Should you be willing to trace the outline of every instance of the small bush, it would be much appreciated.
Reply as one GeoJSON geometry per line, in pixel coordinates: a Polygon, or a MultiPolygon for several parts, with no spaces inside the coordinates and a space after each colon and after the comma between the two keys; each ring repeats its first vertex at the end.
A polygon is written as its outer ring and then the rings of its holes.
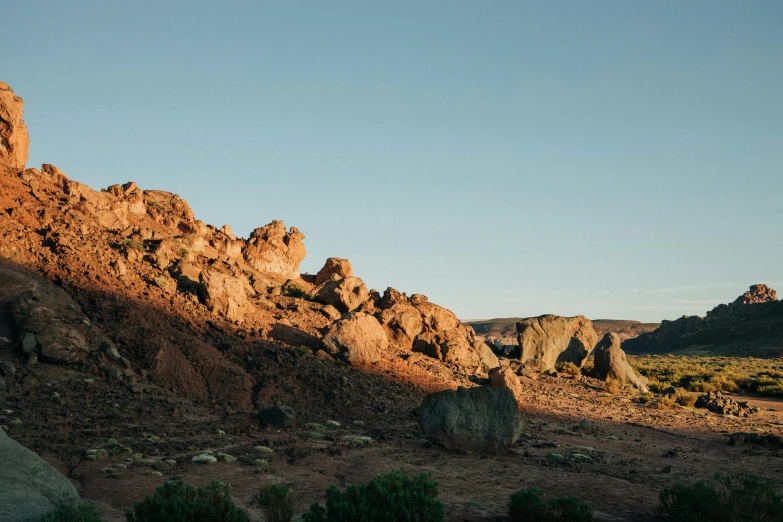
{"type": "Polygon", "coordinates": [[[293,519],[294,505],[294,495],[286,485],[273,483],[262,487],[259,491],[253,498],[254,503],[262,510],[265,522],[289,522],[293,519]]]}
{"type": "Polygon", "coordinates": [[[589,522],[593,520],[593,513],[591,508],[584,502],[573,496],[556,497],[547,499],[544,495],[543,491],[536,487],[516,491],[511,497],[508,503],[508,511],[512,522],[589,522]]]}
{"type": "Polygon", "coordinates": [[[617,395],[621,391],[622,385],[620,381],[612,378],[608,378],[603,384],[604,390],[613,395],[617,395]]]}
{"type": "Polygon", "coordinates": [[[675,398],[673,397],[663,396],[658,398],[653,404],[656,409],[668,409],[674,406],[675,402],[675,398]]]}
{"type": "Polygon", "coordinates": [[[134,250],[142,252],[144,251],[144,246],[142,241],[138,240],[128,239],[124,239],[120,245],[120,251],[126,252],[130,250],[134,250]]]}
{"type": "Polygon", "coordinates": [[[715,482],[703,481],[688,485],[678,483],[663,489],[659,495],[659,515],[672,522],[783,522],[783,502],[777,481],[749,474],[726,475],[717,473],[714,478],[715,482]]]}
{"type": "Polygon", "coordinates": [[[644,393],[637,395],[636,400],[638,402],[642,404],[647,404],[651,402],[654,398],[654,394],[650,392],[646,392],[648,393],[644,393]]]}
{"type": "Polygon", "coordinates": [[[103,516],[95,507],[93,503],[84,501],[79,501],[67,495],[64,495],[59,506],[54,510],[41,518],[41,522],[104,522],[103,516]]]}
{"type": "Polygon", "coordinates": [[[172,480],[159,487],[152,496],[148,496],[140,502],[134,503],[133,510],[126,513],[127,522],[205,522],[209,521],[232,522],[250,522],[244,511],[235,505],[230,495],[230,487],[226,484],[215,482],[204,488],[195,488],[185,483],[181,480],[172,480]]]}
{"type": "Polygon", "coordinates": [[[411,522],[443,522],[445,518],[443,503],[435,499],[438,495],[438,483],[426,474],[420,474],[411,478],[402,470],[396,470],[387,474],[378,476],[368,483],[350,487],[342,492],[334,486],[328,488],[326,494],[326,508],[316,503],[302,517],[303,522],[396,522],[400,521],[411,522]]]}
{"type": "Polygon", "coordinates": [[[556,364],[555,368],[557,372],[564,373],[576,376],[581,374],[581,370],[577,365],[572,362],[568,361],[564,361],[556,364]]]}
{"type": "Polygon", "coordinates": [[[190,251],[186,248],[185,247],[181,247],[179,250],[179,256],[182,258],[186,258],[190,255],[190,251]]]}
{"type": "Polygon", "coordinates": [[[688,394],[682,391],[677,399],[677,403],[683,406],[689,407],[693,407],[697,399],[697,396],[688,394]]]}
{"type": "Polygon", "coordinates": [[[283,295],[290,297],[296,298],[311,299],[311,295],[307,291],[300,287],[294,284],[287,284],[282,287],[282,291],[283,295]]]}

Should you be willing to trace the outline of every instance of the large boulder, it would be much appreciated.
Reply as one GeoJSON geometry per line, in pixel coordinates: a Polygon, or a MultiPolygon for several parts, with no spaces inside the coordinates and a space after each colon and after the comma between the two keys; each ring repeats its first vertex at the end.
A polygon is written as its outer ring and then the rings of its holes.
{"type": "Polygon", "coordinates": [[[11,88],[5,83],[0,80],[0,167],[18,171],[24,168],[28,158],[29,137],[25,123],[22,118],[23,114],[23,101],[21,97],[15,95],[11,88]]]}
{"type": "Polygon", "coordinates": [[[414,351],[422,352],[429,356],[470,371],[478,371],[481,367],[481,362],[478,351],[464,331],[457,328],[445,331],[428,332],[417,337],[413,345],[414,351]]]}
{"type": "Polygon", "coordinates": [[[210,267],[200,274],[201,291],[205,302],[214,315],[220,315],[231,321],[242,322],[248,307],[248,299],[246,287],[243,281],[224,272],[214,267],[210,267]]]}
{"type": "Polygon", "coordinates": [[[511,391],[505,389],[482,387],[468,389],[460,387],[456,390],[448,390],[426,395],[421,406],[419,423],[428,440],[454,452],[473,452],[485,455],[498,455],[507,452],[520,436],[524,428],[524,424],[519,414],[517,401],[511,391]]]}
{"type": "Polygon", "coordinates": [[[521,363],[539,365],[541,370],[553,369],[558,362],[571,362],[581,367],[585,362],[597,341],[597,336],[592,326],[592,322],[583,316],[569,317],[563,317],[552,315],[545,315],[527,319],[517,322],[517,338],[521,353],[520,357],[521,363]]]}
{"type": "Polygon", "coordinates": [[[28,522],[37,521],[58,506],[63,495],[67,494],[74,499],[79,499],[76,489],[67,479],[39,456],[21,445],[9,437],[4,430],[0,428],[0,491],[0,520],[7,522],[28,522]]]}
{"type": "Polygon", "coordinates": [[[345,313],[357,310],[369,297],[369,291],[364,283],[360,278],[351,276],[340,279],[334,278],[318,286],[313,292],[315,299],[322,303],[334,306],[341,312],[345,313]]]}
{"type": "Polygon", "coordinates": [[[336,258],[327,258],[324,266],[319,271],[316,276],[315,284],[319,285],[331,279],[334,274],[340,278],[344,278],[353,276],[353,269],[350,261],[346,259],[336,258]]]}
{"type": "Polygon", "coordinates": [[[255,229],[251,234],[242,251],[245,259],[249,265],[260,272],[265,273],[279,274],[288,279],[296,279],[300,277],[299,266],[306,255],[306,250],[303,241],[305,237],[297,228],[292,227],[287,232],[283,222],[276,220],[265,226],[255,229]]]}
{"type": "Polygon", "coordinates": [[[389,341],[385,330],[374,316],[361,312],[348,314],[333,324],[323,338],[323,342],[328,352],[334,355],[342,354],[350,364],[368,364],[377,362],[388,347],[389,341]]]}
{"type": "Polygon", "coordinates": [[[619,381],[625,385],[630,385],[638,389],[645,394],[648,390],[647,385],[648,381],[645,377],[636,374],[634,370],[628,362],[625,352],[621,348],[622,339],[614,332],[609,332],[602,339],[595,348],[594,355],[594,365],[593,376],[599,379],[605,380],[612,379],[619,381]]]}

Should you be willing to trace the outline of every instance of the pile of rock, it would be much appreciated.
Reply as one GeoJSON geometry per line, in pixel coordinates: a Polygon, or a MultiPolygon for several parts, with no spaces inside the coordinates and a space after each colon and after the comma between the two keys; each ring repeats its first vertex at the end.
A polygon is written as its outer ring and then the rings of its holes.
{"type": "Polygon", "coordinates": [[[694,406],[697,408],[705,408],[712,412],[724,415],[733,415],[739,417],[747,417],[758,412],[759,408],[749,406],[746,401],[737,401],[725,396],[719,391],[706,393],[698,398],[694,406]]]}

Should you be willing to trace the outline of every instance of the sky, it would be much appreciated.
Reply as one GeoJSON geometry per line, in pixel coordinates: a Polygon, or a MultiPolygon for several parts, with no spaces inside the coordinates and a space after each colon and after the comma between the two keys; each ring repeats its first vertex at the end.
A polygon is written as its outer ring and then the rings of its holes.
{"type": "Polygon", "coordinates": [[[217,226],[228,224],[241,237],[276,218],[303,231],[308,252],[301,272],[316,273],[328,257],[347,257],[370,288],[422,293],[466,319],[553,314],[650,321],[700,314],[762,282],[783,290],[783,3],[776,1],[487,1],[312,2],[214,1],[27,1],[5,2],[0,77],[25,99],[25,116],[31,139],[29,166],[52,162],[72,178],[97,188],[133,180],[143,188],[172,191],[187,199],[199,219],[217,226]]]}

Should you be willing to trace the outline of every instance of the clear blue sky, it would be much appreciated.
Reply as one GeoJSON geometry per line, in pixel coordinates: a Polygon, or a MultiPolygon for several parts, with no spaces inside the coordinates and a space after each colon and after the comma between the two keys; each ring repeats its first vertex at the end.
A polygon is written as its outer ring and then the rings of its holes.
{"type": "Polygon", "coordinates": [[[301,229],[309,252],[301,270],[316,273],[327,256],[347,257],[370,287],[426,294],[465,319],[549,313],[650,320],[702,313],[760,281],[783,287],[783,2],[773,1],[413,2],[110,1],[26,1],[6,2],[0,77],[26,100],[25,114],[31,136],[30,165],[53,162],[71,177],[97,188],[132,180],[144,188],[174,191],[188,200],[199,218],[219,226],[227,222],[240,236],[276,218],[301,229]]]}

